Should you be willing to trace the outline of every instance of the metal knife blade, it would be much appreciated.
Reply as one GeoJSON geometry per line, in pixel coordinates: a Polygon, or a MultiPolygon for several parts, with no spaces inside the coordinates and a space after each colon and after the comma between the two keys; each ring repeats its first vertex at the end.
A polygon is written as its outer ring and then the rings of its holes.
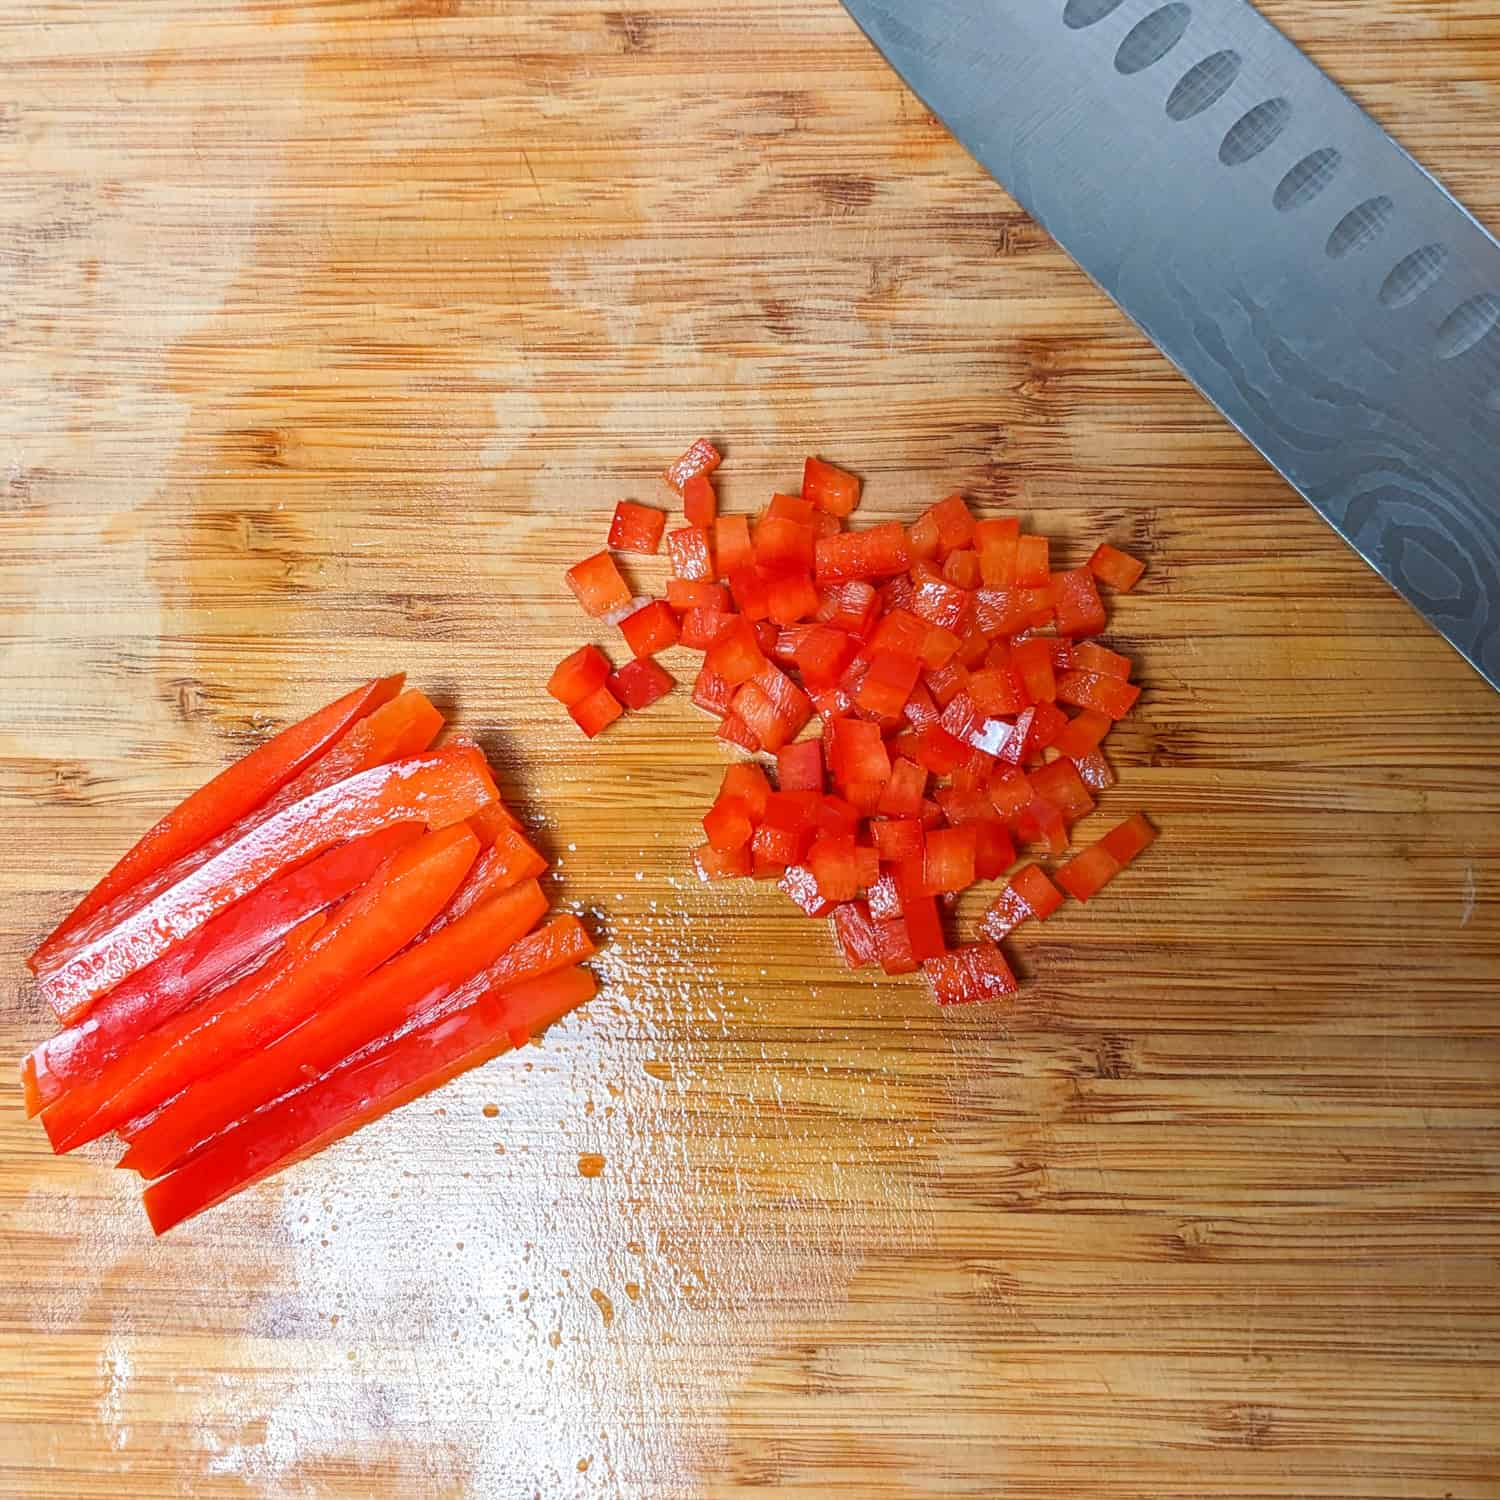
{"type": "Polygon", "coordinates": [[[843,0],[848,10],[913,89],[981,162],[1353,547],[1439,629],[1493,685],[1500,687],[1500,500],[1495,457],[1500,434],[1500,243],[1247,0],[843,0]]]}

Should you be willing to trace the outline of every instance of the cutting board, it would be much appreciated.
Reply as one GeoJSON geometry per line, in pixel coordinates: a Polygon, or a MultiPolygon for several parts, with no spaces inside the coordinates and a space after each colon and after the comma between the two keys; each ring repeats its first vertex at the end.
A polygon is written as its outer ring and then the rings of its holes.
{"type": "MultiPolygon", "coordinates": [[[[8,1067],[48,1029],[20,957],[138,830],[210,771],[361,678],[402,667],[485,746],[556,871],[553,894],[605,937],[602,997],[549,1034],[158,1242],[106,1148],[54,1161],[10,1086],[0,1096],[0,1494],[37,1500],[831,1496],[1148,1500],[1480,1500],[1500,1492],[1500,700],[1294,497],[897,84],[832,1],[328,0],[306,4],[9,0],[0,11],[0,605],[3,617],[0,1055],[8,1067]],[[1025,988],[1015,1006],[940,1015],[917,984],[843,975],[824,932],[767,889],[700,889],[685,866],[724,759],[682,694],[588,746],[541,690],[552,663],[597,631],[565,594],[562,569],[598,546],[617,498],[663,503],[662,463],[701,432],[723,444],[725,506],[750,512],[816,451],[866,476],[865,520],[896,519],[957,488],[987,514],[1020,512],[1075,563],[1105,537],[1151,560],[1112,628],[1149,686],[1111,746],[1121,781],[1085,834],[1144,807],[1162,839],[1105,898],[1013,941],[1025,988]]],[[[1275,1],[1265,8],[1499,225],[1500,19],[1478,0],[1275,1]]]]}

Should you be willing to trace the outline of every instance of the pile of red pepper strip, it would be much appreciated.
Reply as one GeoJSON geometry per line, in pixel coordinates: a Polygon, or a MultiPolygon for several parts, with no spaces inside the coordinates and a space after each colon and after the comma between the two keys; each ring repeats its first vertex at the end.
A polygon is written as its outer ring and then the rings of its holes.
{"type": "Polygon", "coordinates": [[[1142,562],[1106,542],[1081,567],[1055,570],[1048,538],[1023,532],[1015,518],[977,518],[958,494],[930,506],[908,527],[891,521],[858,532],[844,528],[861,497],[861,480],[814,457],[806,461],[800,495],[776,494],[757,519],[720,514],[711,477],[722,462],[712,443],[700,438],[665,473],[683,500],[685,525],[671,531],[661,510],[622,500],[608,534],[612,549],[655,555],[665,537],[673,572],[665,600],[636,600],[608,550],[569,570],[567,581],[588,613],[616,622],[634,659],[619,671],[591,644],[560,663],[547,687],[591,738],[628,711],[649,706],[675,685],[654,654],[677,645],[703,654],[691,701],[719,721],[718,739],[760,759],[733,765],[703,822],[707,840],[692,856],[701,879],[773,879],[808,916],[826,917],[850,967],[878,964],[890,975],[923,970],[940,1005],[1007,997],[1018,986],[998,943],[1026,919],[1047,920],[1069,895],[1085,902],[1150,844],[1156,832],[1140,813],[1049,874],[1034,861],[1014,870],[986,912],[979,941],[950,951],[940,907],[977,882],[1000,881],[1016,866],[1018,844],[1064,855],[1073,824],[1094,810],[1096,795],[1116,782],[1101,743],[1139,697],[1128,658],[1095,642],[1107,623],[1098,585],[1128,592],[1145,571],[1142,562]]]}
{"type": "Polygon", "coordinates": [[[576,917],[562,915],[541,926],[549,905],[538,881],[548,867],[501,800],[483,753],[462,738],[433,749],[444,722],[427,698],[395,677],[373,681],[278,735],[194,793],[152,828],[37,949],[28,963],[65,1028],[35,1048],[21,1066],[27,1113],[39,1116],[55,1151],[64,1152],[113,1131],[129,1144],[121,1164],[151,1181],[144,1202],[157,1234],[534,1034],[596,993],[595,979],[581,964],[596,948],[576,917]]]}

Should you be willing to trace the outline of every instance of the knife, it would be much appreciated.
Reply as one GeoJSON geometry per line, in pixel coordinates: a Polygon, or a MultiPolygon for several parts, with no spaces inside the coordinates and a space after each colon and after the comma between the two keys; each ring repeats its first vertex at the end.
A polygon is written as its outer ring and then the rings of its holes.
{"type": "Polygon", "coordinates": [[[847,10],[929,108],[1333,527],[1492,682],[1500,688],[1500,514],[1495,473],[1500,418],[1500,243],[1247,0],[843,0],[847,10]]]}

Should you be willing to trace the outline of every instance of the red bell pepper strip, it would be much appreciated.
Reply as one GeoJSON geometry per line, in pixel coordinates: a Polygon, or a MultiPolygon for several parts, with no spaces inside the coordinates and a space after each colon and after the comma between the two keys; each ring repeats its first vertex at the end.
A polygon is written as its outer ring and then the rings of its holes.
{"type": "MultiPolygon", "coordinates": [[[[525,882],[536,880],[548,869],[547,862],[518,829],[509,826],[499,829],[486,847],[484,837],[480,835],[481,852],[446,906],[433,920],[418,941],[422,941],[464,916],[468,912],[525,882]]],[[[469,826],[473,829],[476,820],[470,819],[469,826]]]]}
{"type": "Polygon", "coordinates": [[[529,881],[468,912],[428,940],[406,949],[274,1042],[213,1073],[206,1086],[184,1089],[135,1130],[122,1132],[132,1144],[119,1163],[150,1179],[164,1174],[226,1128],[305,1083],[306,1079],[327,1073],[369,1045],[431,1015],[456,987],[490,964],[525,935],[547,910],[547,899],[535,881],[529,881]]]}
{"type": "Polygon", "coordinates": [[[419,820],[435,831],[465,819],[496,799],[498,794],[483,755],[472,745],[457,743],[439,751],[380,766],[294,804],[192,868],[170,867],[147,885],[116,900],[75,931],[38,975],[42,992],[65,1023],[78,1019],[105,993],[192,934],[212,918],[271,879],[342,840],[361,837],[398,822],[419,820]]]}
{"type": "Polygon", "coordinates": [[[149,830],[95,886],[64,921],[39,946],[28,961],[34,972],[42,972],[48,955],[96,913],[149,876],[195,850],[262,804],[326,751],[355,722],[397,695],[402,686],[403,674],[370,682],[284,731],[231,766],[187,798],[149,830]]]}
{"type": "Polygon", "coordinates": [[[103,1070],[89,1085],[70,1092],[43,1112],[42,1119],[55,1150],[66,1151],[153,1110],[181,1090],[285,1034],[322,1005],[404,948],[447,903],[478,851],[473,832],[461,824],[427,836],[396,855],[363,886],[338,907],[297,966],[231,997],[220,997],[159,1027],[103,1070]]]}
{"type": "Polygon", "coordinates": [[[531,1036],[594,996],[598,984],[586,970],[568,969],[504,994],[489,994],[470,1006],[398,1036],[372,1054],[330,1074],[241,1123],[171,1175],[151,1185],[145,1195],[146,1207],[157,1235],[283,1167],[308,1156],[366,1124],[509,1049],[514,1037],[531,1036]]]}
{"type": "Polygon", "coordinates": [[[82,1021],[41,1043],[22,1064],[28,1115],[34,1115],[75,1084],[87,1080],[133,1043],[208,993],[223,980],[262,958],[304,919],[339,900],[368,879],[391,856],[421,836],[420,823],[401,823],[334,849],[267,884],[208,923],[194,935],[113,990],[82,1021]]]}

